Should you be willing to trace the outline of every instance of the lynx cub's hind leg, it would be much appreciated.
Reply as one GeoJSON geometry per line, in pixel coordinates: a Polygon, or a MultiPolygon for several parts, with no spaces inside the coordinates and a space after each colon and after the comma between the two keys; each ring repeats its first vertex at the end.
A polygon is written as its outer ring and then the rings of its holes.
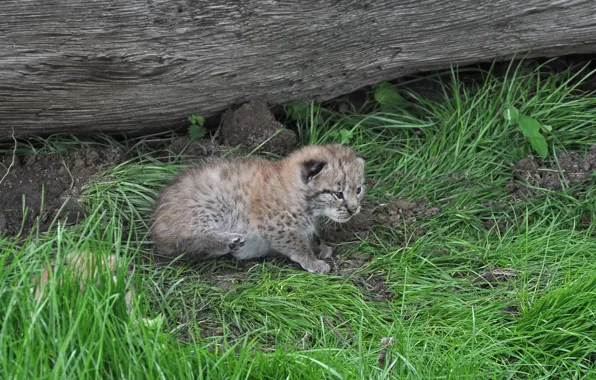
{"type": "Polygon", "coordinates": [[[209,230],[197,234],[194,236],[180,239],[175,242],[175,250],[178,254],[186,252],[198,259],[212,258],[233,253],[245,245],[245,236],[241,234],[217,231],[213,230],[209,230]]]}

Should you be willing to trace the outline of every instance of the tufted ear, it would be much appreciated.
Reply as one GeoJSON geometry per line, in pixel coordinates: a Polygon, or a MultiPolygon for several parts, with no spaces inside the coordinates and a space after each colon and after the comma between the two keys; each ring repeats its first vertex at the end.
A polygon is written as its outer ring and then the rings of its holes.
{"type": "Polygon", "coordinates": [[[309,160],[302,164],[301,173],[302,179],[304,183],[308,183],[320,173],[326,164],[327,163],[313,160],[309,160]]]}

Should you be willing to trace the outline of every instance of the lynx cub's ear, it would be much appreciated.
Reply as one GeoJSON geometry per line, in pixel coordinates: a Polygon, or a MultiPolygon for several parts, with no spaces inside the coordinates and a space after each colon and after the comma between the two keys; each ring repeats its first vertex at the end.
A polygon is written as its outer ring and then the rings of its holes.
{"type": "Polygon", "coordinates": [[[304,162],[302,169],[302,179],[304,183],[308,183],[318,175],[322,170],[326,164],[325,162],[311,160],[304,162]]]}
{"type": "Polygon", "coordinates": [[[362,165],[364,165],[366,161],[366,157],[362,156],[363,155],[359,155],[358,154],[357,159],[362,165]]]}

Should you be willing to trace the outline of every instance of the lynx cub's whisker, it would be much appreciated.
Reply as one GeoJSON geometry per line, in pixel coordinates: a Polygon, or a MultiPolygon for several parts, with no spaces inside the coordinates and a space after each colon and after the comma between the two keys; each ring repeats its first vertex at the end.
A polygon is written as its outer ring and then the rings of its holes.
{"type": "Polygon", "coordinates": [[[364,195],[364,172],[365,160],[348,147],[337,145],[310,145],[297,150],[280,162],[254,158],[238,160],[220,160],[185,171],[164,189],[157,200],[153,218],[152,236],[155,244],[162,251],[173,256],[184,254],[196,259],[207,259],[229,254],[240,260],[264,256],[274,253],[283,255],[298,263],[306,270],[316,273],[329,273],[330,267],[323,259],[331,257],[332,251],[320,241],[316,232],[317,219],[324,217],[340,223],[346,222],[359,212],[361,201],[364,195]]]}

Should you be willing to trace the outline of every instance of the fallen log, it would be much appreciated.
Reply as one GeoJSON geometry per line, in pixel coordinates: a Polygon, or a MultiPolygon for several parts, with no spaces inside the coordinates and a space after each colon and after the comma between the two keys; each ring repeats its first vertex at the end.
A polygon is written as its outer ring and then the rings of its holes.
{"type": "Polygon", "coordinates": [[[417,72],[496,59],[507,59],[515,55],[547,56],[596,52],[596,2],[592,0],[476,0],[458,1],[428,0],[239,0],[72,0],[66,1],[4,0],[0,3],[0,139],[10,138],[13,128],[16,135],[101,131],[146,131],[180,126],[191,112],[209,116],[256,97],[263,97],[270,105],[294,100],[327,100],[367,85],[417,72]]]}

